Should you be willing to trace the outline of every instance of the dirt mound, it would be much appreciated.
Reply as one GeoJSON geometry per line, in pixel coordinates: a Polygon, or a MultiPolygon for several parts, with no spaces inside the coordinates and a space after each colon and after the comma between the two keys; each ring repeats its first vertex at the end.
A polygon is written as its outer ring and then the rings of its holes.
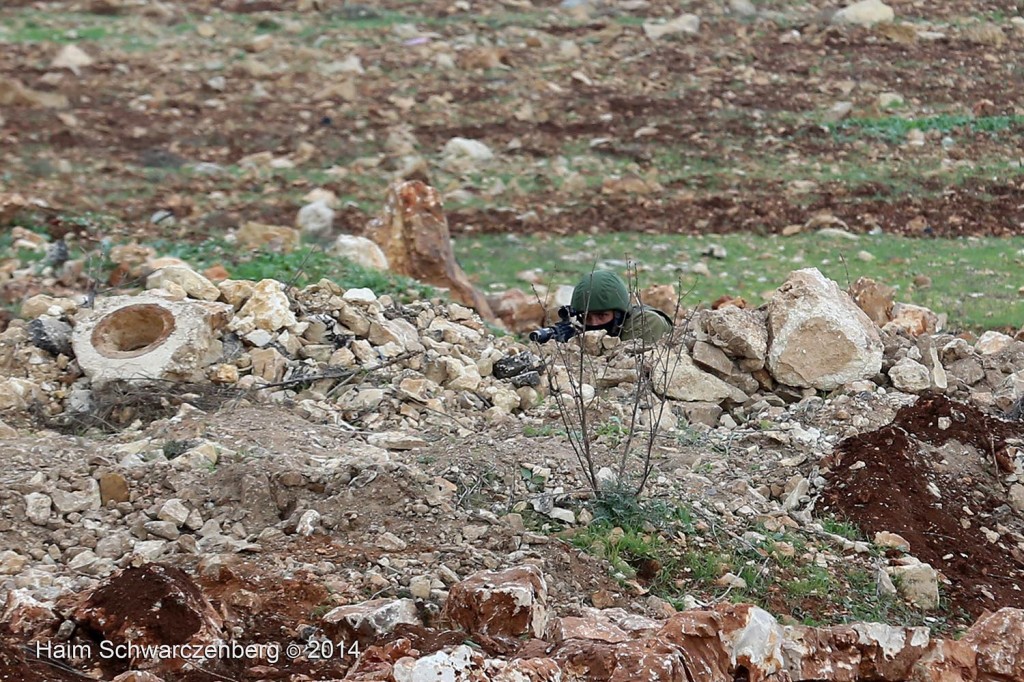
{"type": "Polygon", "coordinates": [[[878,531],[896,532],[910,543],[910,554],[940,570],[947,580],[946,593],[951,610],[963,610],[976,617],[986,608],[994,610],[1003,606],[1024,606],[1024,554],[1008,536],[1015,527],[1019,533],[1021,521],[1007,508],[997,463],[1007,457],[1007,441],[1024,433],[1022,425],[994,419],[969,406],[940,396],[923,398],[899,411],[891,425],[841,441],[832,456],[832,471],[822,498],[823,510],[857,524],[870,539],[878,531]]]}

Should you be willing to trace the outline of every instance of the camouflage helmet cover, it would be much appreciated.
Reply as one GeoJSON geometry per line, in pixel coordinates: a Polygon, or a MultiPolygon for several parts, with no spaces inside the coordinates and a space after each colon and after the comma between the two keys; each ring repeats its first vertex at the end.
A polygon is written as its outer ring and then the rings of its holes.
{"type": "Polygon", "coordinates": [[[605,311],[612,310],[627,312],[630,306],[629,294],[626,286],[622,279],[614,272],[606,270],[596,270],[588,274],[574,287],[571,303],[573,308],[578,312],[605,311]]]}

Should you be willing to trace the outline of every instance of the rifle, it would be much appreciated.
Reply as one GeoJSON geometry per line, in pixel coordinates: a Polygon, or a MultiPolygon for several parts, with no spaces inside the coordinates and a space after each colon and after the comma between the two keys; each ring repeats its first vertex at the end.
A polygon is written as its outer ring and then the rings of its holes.
{"type": "Polygon", "coordinates": [[[566,342],[575,336],[579,330],[572,321],[577,314],[571,305],[563,305],[558,310],[558,315],[561,321],[554,325],[538,329],[529,333],[529,340],[542,344],[552,340],[562,343],[566,342]]]}

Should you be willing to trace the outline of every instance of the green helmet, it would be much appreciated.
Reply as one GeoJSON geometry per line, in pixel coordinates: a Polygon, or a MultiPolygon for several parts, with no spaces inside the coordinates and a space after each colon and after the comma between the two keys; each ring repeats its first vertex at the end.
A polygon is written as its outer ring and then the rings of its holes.
{"type": "Polygon", "coordinates": [[[596,270],[586,275],[575,287],[570,304],[576,311],[582,313],[596,311],[605,311],[612,310],[624,312],[628,312],[630,305],[629,293],[624,282],[616,273],[606,270],[596,270]]]}

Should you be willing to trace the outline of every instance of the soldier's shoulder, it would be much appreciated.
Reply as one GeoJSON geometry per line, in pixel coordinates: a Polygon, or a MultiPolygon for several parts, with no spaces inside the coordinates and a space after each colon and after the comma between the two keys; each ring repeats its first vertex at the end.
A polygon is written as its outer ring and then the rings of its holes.
{"type": "Polygon", "coordinates": [[[630,310],[628,314],[629,317],[637,319],[653,320],[657,319],[662,321],[666,324],[672,327],[672,319],[663,311],[650,305],[634,305],[630,310]]]}
{"type": "Polygon", "coordinates": [[[652,343],[666,334],[671,330],[672,324],[669,318],[661,311],[649,306],[634,306],[627,315],[621,335],[622,340],[628,340],[639,338],[652,343]]]}

